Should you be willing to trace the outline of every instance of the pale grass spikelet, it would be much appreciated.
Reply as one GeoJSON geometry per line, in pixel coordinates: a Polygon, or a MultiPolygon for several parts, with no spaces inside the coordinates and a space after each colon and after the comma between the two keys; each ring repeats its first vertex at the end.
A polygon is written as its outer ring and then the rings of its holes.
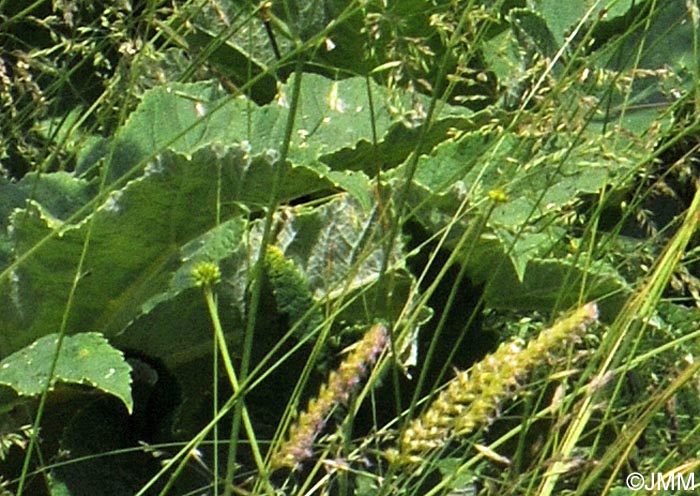
{"type": "Polygon", "coordinates": [[[306,410],[300,414],[290,429],[288,438],[271,457],[271,467],[275,469],[285,467],[295,469],[299,468],[302,461],[312,455],[312,446],[315,439],[325,426],[326,420],[331,411],[335,406],[346,402],[371,365],[375,363],[379,355],[386,346],[388,341],[388,335],[386,327],[380,324],[376,324],[368,331],[360,341],[353,346],[352,350],[336,370],[331,372],[325,384],[322,385],[317,396],[310,401],[306,410]]]}
{"type": "Polygon", "coordinates": [[[466,372],[460,372],[448,384],[424,414],[411,422],[401,436],[398,455],[389,452],[390,458],[400,463],[405,463],[420,459],[421,455],[443,447],[451,437],[468,435],[481,425],[488,424],[498,415],[500,402],[512,394],[522,378],[537,365],[548,359],[554,351],[580,339],[586,328],[598,319],[598,310],[595,303],[588,303],[541,332],[538,337],[532,340],[525,346],[518,340],[503,344],[492,354],[488,355],[466,372]]]}

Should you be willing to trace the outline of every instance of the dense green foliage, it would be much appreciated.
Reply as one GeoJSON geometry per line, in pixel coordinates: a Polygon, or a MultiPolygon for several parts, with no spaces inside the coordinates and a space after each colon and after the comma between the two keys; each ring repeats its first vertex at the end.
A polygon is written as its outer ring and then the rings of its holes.
{"type": "MultiPolygon", "coordinates": [[[[537,0],[468,1],[288,0],[261,3],[208,1],[0,2],[0,299],[0,479],[2,494],[103,495],[164,494],[314,494],[365,495],[406,494],[627,494],[625,475],[694,470],[700,458],[698,357],[700,290],[698,258],[700,110],[700,8],[696,2],[537,0]],[[484,365],[479,381],[519,387],[478,429],[452,429],[415,468],[387,457],[448,380],[513,338],[529,341],[566,311],[594,300],[601,319],[558,355],[539,349],[537,365],[523,356],[512,362],[535,373],[498,379],[499,364],[484,365]],[[286,444],[283,462],[271,463],[294,422],[305,449],[286,444]],[[368,329],[382,330],[381,338],[360,340],[368,329]]],[[[460,412],[443,403],[438,411],[458,425],[460,412]]]]}

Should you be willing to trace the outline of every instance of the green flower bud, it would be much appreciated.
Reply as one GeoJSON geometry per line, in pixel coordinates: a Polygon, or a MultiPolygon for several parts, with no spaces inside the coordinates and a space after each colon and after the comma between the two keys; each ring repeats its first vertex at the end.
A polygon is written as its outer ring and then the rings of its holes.
{"type": "Polygon", "coordinates": [[[191,273],[195,286],[199,287],[212,286],[216,284],[220,281],[221,275],[219,267],[215,264],[210,262],[200,262],[192,269],[191,273]]]}

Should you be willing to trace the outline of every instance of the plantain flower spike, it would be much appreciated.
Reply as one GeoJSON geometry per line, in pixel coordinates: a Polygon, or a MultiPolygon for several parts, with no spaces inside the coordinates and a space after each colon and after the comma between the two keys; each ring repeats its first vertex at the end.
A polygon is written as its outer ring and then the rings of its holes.
{"type": "Polygon", "coordinates": [[[290,429],[289,437],[271,457],[271,466],[273,470],[279,468],[285,467],[297,469],[301,466],[301,462],[312,455],[312,446],[315,439],[324,428],[328,416],[333,408],[337,405],[346,403],[355,388],[386,346],[388,342],[388,335],[386,327],[380,324],[376,324],[366,333],[336,370],[332,371],[316,397],[310,401],[306,411],[302,412],[290,429]]]}
{"type": "Polygon", "coordinates": [[[588,303],[544,330],[524,348],[518,340],[503,344],[492,354],[488,355],[468,371],[457,373],[423,415],[411,422],[400,438],[398,454],[393,450],[386,453],[389,459],[399,463],[409,463],[420,460],[426,453],[442,448],[451,437],[468,435],[481,425],[490,423],[497,414],[499,402],[512,395],[520,380],[538,364],[550,358],[554,351],[579,340],[587,328],[598,320],[598,309],[596,303],[588,303]]]}

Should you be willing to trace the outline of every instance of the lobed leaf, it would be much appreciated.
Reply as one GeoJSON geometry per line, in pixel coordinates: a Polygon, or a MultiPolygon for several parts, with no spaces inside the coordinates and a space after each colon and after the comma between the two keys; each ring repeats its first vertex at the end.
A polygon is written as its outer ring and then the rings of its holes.
{"type": "MultiPolygon", "coordinates": [[[[12,241],[18,258],[28,250],[34,250],[33,255],[12,271],[12,277],[0,282],[0,290],[9,303],[0,327],[6,338],[3,344],[6,353],[14,351],[58,327],[83,248],[89,232],[89,247],[71,313],[70,329],[98,329],[110,337],[117,334],[138,315],[147,309],[146,302],[166,288],[182,254],[180,249],[216,226],[217,200],[216,178],[222,170],[221,197],[224,203],[220,212],[223,218],[233,218],[245,211],[244,204],[260,205],[268,203],[273,165],[263,156],[248,156],[237,147],[228,149],[202,148],[189,158],[169,151],[157,157],[142,176],[128,183],[121,189],[113,192],[82,222],[70,224],[59,221],[42,205],[32,201],[26,209],[16,211],[12,217],[12,241]]],[[[310,193],[325,184],[310,169],[285,166],[287,173],[279,195],[284,199],[310,193]]]]}
{"type": "Polygon", "coordinates": [[[46,335],[28,346],[12,354],[0,362],[0,383],[10,387],[23,396],[35,396],[40,394],[47,385],[51,388],[58,382],[87,385],[116,397],[122,401],[130,414],[133,408],[133,401],[131,395],[131,368],[125,360],[122,352],[112,347],[101,333],[90,332],[64,337],[54,373],[49,382],[50,367],[57,351],[58,334],[46,335]]]}
{"type": "MultiPolygon", "coordinates": [[[[420,158],[413,181],[414,189],[410,201],[419,219],[431,233],[448,228],[448,246],[454,248],[462,236],[471,236],[465,245],[462,262],[469,268],[468,276],[476,283],[487,283],[486,303],[497,307],[550,308],[565,295],[577,295],[582,278],[579,269],[564,260],[552,259],[551,252],[562,252],[567,233],[566,212],[571,211],[583,195],[597,192],[615,182],[619,185],[634,167],[632,157],[618,157],[606,148],[603,141],[592,139],[568,149],[542,149],[534,156],[530,154],[531,138],[508,135],[496,139],[486,132],[465,133],[460,139],[443,143],[430,155],[420,158]],[[503,201],[489,199],[489,192],[502,191],[506,196],[503,201]],[[483,232],[475,233],[469,230],[485,218],[483,232]],[[555,270],[537,271],[546,260],[546,267],[558,266],[555,270]],[[530,293],[534,295],[527,301],[521,297],[530,293]],[[567,279],[561,279],[565,273],[570,273],[567,279]]],[[[588,268],[589,297],[626,291],[619,278],[611,277],[614,271],[602,269],[596,265],[588,268]]]]}

